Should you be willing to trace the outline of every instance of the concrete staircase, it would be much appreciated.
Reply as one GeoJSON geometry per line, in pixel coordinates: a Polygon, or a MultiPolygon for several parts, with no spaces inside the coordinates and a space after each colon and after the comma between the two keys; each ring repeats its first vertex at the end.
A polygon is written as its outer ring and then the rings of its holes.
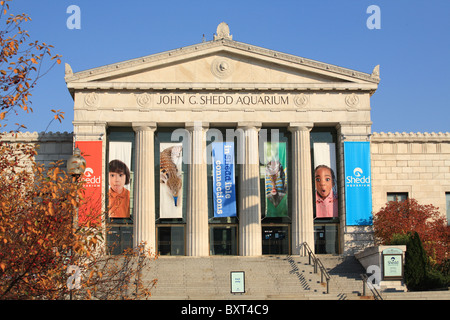
{"type": "Polygon", "coordinates": [[[338,256],[318,256],[332,277],[329,286],[329,294],[325,284],[321,283],[320,271],[314,273],[314,267],[309,264],[308,257],[290,256],[279,256],[246,257],[224,256],[198,257],[177,257],[163,256],[152,262],[148,272],[144,275],[145,279],[158,279],[157,285],[152,291],[152,300],[229,300],[237,299],[264,300],[310,300],[317,299],[338,300],[361,299],[362,283],[359,274],[364,271],[357,260],[349,258],[345,259],[338,256]],[[231,294],[230,271],[245,271],[245,294],[231,294]]]}

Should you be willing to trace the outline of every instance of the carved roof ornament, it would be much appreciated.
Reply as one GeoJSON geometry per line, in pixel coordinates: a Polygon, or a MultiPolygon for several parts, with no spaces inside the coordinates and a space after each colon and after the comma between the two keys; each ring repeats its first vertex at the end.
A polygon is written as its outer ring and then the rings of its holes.
{"type": "Polygon", "coordinates": [[[65,75],[68,76],[72,76],[73,74],[73,72],[71,66],[67,63],[65,63],[65,75]]]}
{"type": "Polygon", "coordinates": [[[379,78],[380,76],[380,65],[379,65],[375,66],[375,67],[372,72],[372,77],[379,78]]]}
{"type": "Polygon", "coordinates": [[[228,24],[224,22],[223,22],[219,24],[216,31],[216,34],[214,34],[214,40],[219,40],[223,39],[232,40],[232,35],[230,35],[230,30],[228,24]]]}

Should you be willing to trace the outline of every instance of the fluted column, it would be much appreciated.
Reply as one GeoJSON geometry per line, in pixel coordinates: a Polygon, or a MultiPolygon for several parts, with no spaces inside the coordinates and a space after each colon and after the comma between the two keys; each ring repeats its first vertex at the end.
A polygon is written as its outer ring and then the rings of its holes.
{"type": "Polygon", "coordinates": [[[140,124],[133,124],[133,128],[136,133],[136,155],[134,203],[135,207],[134,230],[134,239],[133,243],[135,247],[143,243],[145,243],[147,249],[154,253],[156,252],[156,239],[155,216],[155,185],[154,172],[155,168],[154,163],[154,134],[156,127],[156,123],[144,123],[140,124]]]}
{"type": "Polygon", "coordinates": [[[207,181],[206,146],[206,131],[209,125],[199,122],[185,124],[191,135],[191,162],[189,165],[187,213],[186,220],[187,227],[186,238],[186,249],[188,256],[209,256],[208,207],[207,181]]]}
{"type": "Polygon", "coordinates": [[[239,123],[239,129],[244,130],[243,149],[237,151],[243,153],[243,163],[240,167],[239,196],[240,200],[239,213],[239,253],[243,256],[257,256],[262,254],[262,241],[261,218],[260,191],[259,162],[259,151],[258,134],[261,124],[259,123],[239,123]]]}
{"type": "Polygon", "coordinates": [[[313,209],[313,198],[311,166],[310,135],[310,131],[313,125],[309,123],[291,123],[289,129],[292,133],[292,184],[292,251],[292,255],[300,255],[305,253],[299,246],[304,242],[308,244],[312,251],[314,251],[314,232],[313,209]]]}

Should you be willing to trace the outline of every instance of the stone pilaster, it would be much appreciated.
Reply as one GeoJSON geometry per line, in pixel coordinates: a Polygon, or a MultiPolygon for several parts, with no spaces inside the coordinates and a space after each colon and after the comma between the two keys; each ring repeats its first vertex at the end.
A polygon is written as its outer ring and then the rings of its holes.
{"type": "Polygon", "coordinates": [[[309,123],[291,123],[289,129],[292,133],[292,184],[292,251],[293,255],[303,255],[305,250],[301,250],[301,245],[304,241],[308,244],[312,251],[314,251],[314,232],[313,209],[313,198],[311,164],[310,139],[310,131],[313,125],[309,123]]]}
{"type": "Polygon", "coordinates": [[[155,168],[154,163],[154,134],[156,127],[156,123],[140,123],[132,125],[136,133],[136,152],[135,185],[134,238],[133,244],[135,247],[143,243],[152,253],[156,253],[156,238],[155,215],[155,183],[154,172],[155,168]]]}
{"type": "Polygon", "coordinates": [[[189,167],[188,186],[187,212],[186,221],[187,226],[186,235],[186,252],[188,256],[209,256],[208,207],[206,150],[206,131],[209,125],[199,122],[193,123],[186,123],[186,129],[190,132],[191,138],[191,154],[189,167]]]}
{"type": "Polygon", "coordinates": [[[339,166],[338,172],[339,174],[338,181],[342,182],[339,187],[338,191],[339,203],[340,227],[339,238],[340,247],[339,249],[341,254],[348,255],[352,255],[363,248],[373,244],[373,235],[371,227],[363,226],[346,226],[346,207],[345,184],[345,166],[344,143],[346,141],[369,141],[371,134],[371,122],[346,122],[342,121],[337,125],[338,143],[337,154],[339,166]]]}
{"type": "Polygon", "coordinates": [[[239,129],[243,129],[244,133],[243,150],[237,150],[243,153],[243,163],[240,169],[239,183],[240,187],[239,194],[240,201],[239,212],[239,253],[243,256],[257,256],[262,254],[262,241],[261,218],[260,191],[259,156],[259,149],[258,134],[261,124],[259,123],[239,123],[239,129]]]}

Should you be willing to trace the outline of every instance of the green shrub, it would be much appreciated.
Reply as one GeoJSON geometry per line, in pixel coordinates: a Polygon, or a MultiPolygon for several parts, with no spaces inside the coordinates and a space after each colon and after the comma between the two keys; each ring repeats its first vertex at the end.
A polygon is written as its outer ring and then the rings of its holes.
{"type": "Polygon", "coordinates": [[[427,256],[419,236],[416,232],[414,235],[399,235],[394,237],[396,244],[403,244],[406,239],[406,245],[407,247],[405,255],[404,280],[409,291],[417,291],[447,288],[450,284],[450,277],[444,274],[437,269],[432,267],[429,265],[427,256]]]}
{"type": "Polygon", "coordinates": [[[404,280],[408,290],[413,291],[423,290],[423,288],[426,277],[428,267],[427,262],[427,257],[419,236],[416,232],[414,235],[409,237],[409,239],[407,243],[407,247],[405,255],[404,280]]]}

